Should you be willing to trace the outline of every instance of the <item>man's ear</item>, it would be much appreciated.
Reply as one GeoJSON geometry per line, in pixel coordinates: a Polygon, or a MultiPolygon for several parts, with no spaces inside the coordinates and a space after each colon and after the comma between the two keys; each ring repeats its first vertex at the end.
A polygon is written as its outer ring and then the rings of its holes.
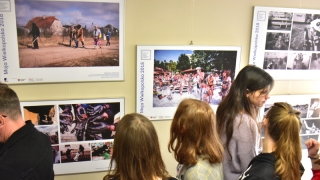
{"type": "Polygon", "coordinates": [[[0,128],[4,125],[6,120],[4,119],[6,118],[1,115],[0,116],[0,128]]]}

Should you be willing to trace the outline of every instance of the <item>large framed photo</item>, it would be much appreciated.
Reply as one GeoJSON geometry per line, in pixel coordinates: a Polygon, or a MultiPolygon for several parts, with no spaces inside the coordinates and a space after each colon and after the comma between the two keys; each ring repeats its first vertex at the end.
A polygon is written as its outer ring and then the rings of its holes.
{"type": "Polygon", "coordinates": [[[47,101],[31,102],[21,102],[22,113],[25,120],[31,120],[32,122],[39,131],[48,136],[52,145],[52,154],[48,154],[48,156],[52,156],[54,160],[54,170],[56,175],[63,174],[78,173],[98,171],[103,171],[109,169],[109,165],[112,154],[113,138],[116,132],[116,128],[122,116],[124,116],[124,98],[118,99],[104,99],[82,100],[47,101]]]}
{"type": "Polygon", "coordinates": [[[211,105],[212,108],[216,109],[221,100],[227,95],[232,81],[238,72],[241,52],[241,47],[225,46],[143,46],[137,45],[137,81],[136,112],[143,114],[152,120],[172,119],[178,104],[185,98],[192,98],[204,101],[211,105]]]}
{"type": "Polygon", "coordinates": [[[63,1],[57,0],[40,0],[36,1],[24,0],[5,0],[1,1],[0,14],[0,24],[2,41],[1,46],[2,65],[0,67],[0,81],[9,84],[43,83],[60,82],[99,81],[120,81],[124,80],[123,64],[124,28],[124,0],[95,0],[91,1],[77,0],[78,1],[70,0],[63,1]]]}
{"type": "Polygon", "coordinates": [[[281,80],[320,80],[320,66],[320,10],[287,8],[265,7],[256,6],[254,9],[252,29],[249,63],[256,65],[264,69],[274,77],[274,79],[281,80]]]}
{"type": "MultiPolygon", "coordinates": [[[[274,95],[269,99],[261,110],[260,116],[260,123],[263,118],[263,116],[270,108],[275,102],[286,102],[292,105],[296,110],[300,111],[300,116],[302,124],[300,131],[300,138],[302,150],[303,152],[302,157],[302,161],[301,161],[303,165],[306,170],[303,175],[301,179],[311,179],[312,176],[310,159],[307,156],[307,148],[304,143],[307,139],[312,138],[318,141],[320,140],[319,136],[320,134],[320,94],[313,95],[274,95]]],[[[263,128],[261,128],[261,134],[263,139],[264,135],[263,128]]]]}

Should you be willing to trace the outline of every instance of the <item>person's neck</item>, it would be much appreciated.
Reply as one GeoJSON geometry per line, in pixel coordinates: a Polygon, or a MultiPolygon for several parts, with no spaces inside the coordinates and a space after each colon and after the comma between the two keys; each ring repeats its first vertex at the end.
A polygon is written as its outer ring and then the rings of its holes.
{"type": "Polygon", "coordinates": [[[265,131],[265,137],[263,141],[263,144],[262,153],[269,153],[274,152],[275,148],[276,150],[276,145],[275,141],[271,138],[269,134],[265,131]]]}
{"type": "Polygon", "coordinates": [[[7,127],[8,127],[6,132],[7,132],[6,134],[7,138],[6,136],[6,141],[8,140],[10,136],[18,130],[25,125],[25,121],[21,118],[17,119],[19,120],[8,120],[7,123],[7,127]]]}

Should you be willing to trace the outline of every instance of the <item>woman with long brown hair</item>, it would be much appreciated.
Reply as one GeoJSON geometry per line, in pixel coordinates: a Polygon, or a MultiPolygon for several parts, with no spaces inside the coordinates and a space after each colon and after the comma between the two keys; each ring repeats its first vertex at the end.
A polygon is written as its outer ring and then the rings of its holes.
{"type": "Polygon", "coordinates": [[[155,129],[153,125],[148,118],[140,114],[136,113],[132,113],[124,116],[120,121],[118,125],[114,140],[113,152],[112,157],[110,164],[110,169],[109,173],[104,178],[104,180],[173,180],[176,178],[171,178],[166,170],[165,165],[163,161],[161,156],[159,143],[157,134],[155,129]],[[113,165],[115,166],[113,170],[113,165]]]}
{"type": "Polygon", "coordinates": [[[262,152],[252,160],[244,172],[239,178],[241,180],[259,179],[278,180],[287,180],[300,179],[304,170],[300,162],[302,157],[302,149],[300,141],[300,130],[302,123],[300,119],[300,112],[294,109],[290,104],[282,102],[274,103],[265,116],[262,123],[265,135],[262,152]]]}
{"type": "Polygon", "coordinates": [[[178,179],[183,180],[193,180],[198,179],[205,180],[209,180],[213,179],[218,180],[223,180],[222,164],[223,150],[216,128],[215,114],[211,107],[205,102],[194,99],[183,99],[177,109],[173,118],[170,130],[170,140],[168,146],[169,152],[173,151],[175,159],[179,162],[178,169],[178,179]]]}
{"type": "Polygon", "coordinates": [[[217,109],[216,115],[217,121],[217,127],[225,149],[225,154],[223,162],[224,180],[236,180],[247,167],[251,159],[257,155],[259,148],[260,140],[257,122],[258,113],[261,108],[269,98],[269,93],[273,87],[274,81],[270,75],[262,69],[252,65],[248,65],[239,72],[236,78],[232,83],[228,95],[222,100],[217,109]]]}

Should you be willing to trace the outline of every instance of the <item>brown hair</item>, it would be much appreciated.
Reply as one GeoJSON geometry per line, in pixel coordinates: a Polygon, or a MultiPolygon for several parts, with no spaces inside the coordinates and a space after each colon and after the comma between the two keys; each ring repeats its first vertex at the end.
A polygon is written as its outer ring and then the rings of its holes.
{"type": "Polygon", "coordinates": [[[276,175],[280,176],[280,179],[285,180],[299,179],[301,175],[300,168],[300,162],[302,157],[302,153],[300,141],[300,129],[302,124],[300,118],[300,112],[294,109],[290,104],[282,102],[274,103],[274,104],[267,113],[265,117],[268,122],[268,133],[273,140],[274,140],[276,144],[276,148],[274,152],[276,157],[275,172],[276,175]]]}
{"type": "Polygon", "coordinates": [[[216,113],[217,123],[217,128],[221,137],[225,132],[226,136],[226,140],[225,145],[226,149],[232,160],[232,157],[230,153],[229,146],[233,133],[233,129],[234,121],[235,117],[242,111],[250,116],[255,119],[259,112],[259,108],[252,108],[251,104],[249,100],[246,96],[248,92],[254,92],[261,89],[264,89],[270,85],[270,89],[272,89],[274,82],[273,78],[265,71],[262,69],[252,65],[248,65],[242,69],[238,74],[236,78],[232,83],[230,90],[227,96],[222,100],[217,109],[216,113]]]}
{"type": "Polygon", "coordinates": [[[118,125],[114,140],[113,152],[112,159],[110,163],[110,173],[105,176],[104,180],[114,179],[123,180],[150,180],[156,177],[166,178],[169,177],[168,172],[166,171],[164,163],[161,156],[158,138],[156,131],[153,125],[149,119],[142,115],[137,113],[132,113],[124,116],[120,121],[118,125]],[[112,170],[112,166],[115,161],[115,168],[112,170]]]}
{"type": "Polygon", "coordinates": [[[9,88],[7,84],[0,83],[0,113],[3,113],[1,114],[6,115],[13,120],[17,120],[21,115],[22,114],[21,111],[20,102],[18,97],[16,93],[10,88],[9,88]]]}
{"type": "Polygon", "coordinates": [[[197,156],[201,155],[205,155],[205,159],[207,159],[211,164],[216,163],[222,162],[223,156],[223,147],[221,144],[216,128],[215,114],[211,107],[207,103],[194,99],[183,99],[177,109],[173,118],[170,131],[170,139],[168,147],[169,152],[173,151],[176,160],[181,164],[185,164],[192,165],[197,163],[197,156]]]}

